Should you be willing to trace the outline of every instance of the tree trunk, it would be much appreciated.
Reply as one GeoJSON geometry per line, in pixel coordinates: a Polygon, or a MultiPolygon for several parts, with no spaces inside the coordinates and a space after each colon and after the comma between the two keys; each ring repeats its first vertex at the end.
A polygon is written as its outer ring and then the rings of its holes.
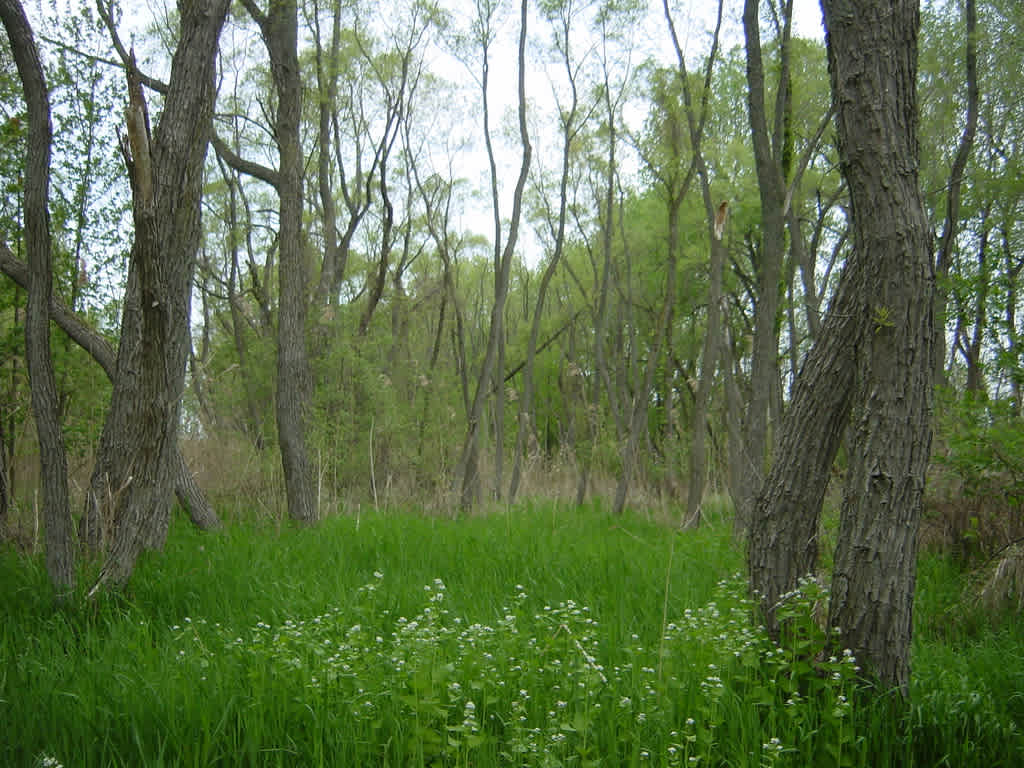
{"type": "Polygon", "coordinates": [[[965,67],[967,91],[967,98],[964,128],[951,169],[947,187],[946,208],[942,232],[936,249],[935,266],[937,284],[935,314],[936,319],[935,352],[935,384],[942,384],[944,380],[944,364],[946,349],[946,315],[948,292],[945,281],[949,273],[956,235],[959,229],[962,185],[964,173],[973,148],[978,120],[980,94],[977,61],[977,16],[975,0],[965,0],[965,67]]]}
{"type": "Polygon", "coordinates": [[[73,528],[68,499],[67,464],[50,346],[49,307],[52,294],[52,257],[48,205],[52,129],[48,90],[30,25],[19,0],[0,0],[0,16],[7,33],[26,99],[29,125],[24,178],[24,212],[26,247],[30,271],[25,329],[26,352],[31,388],[31,399],[39,444],[46,546],[46,565],[51,582],[59,596],[70,590],[74,582],[73,528]]]}
{"type": "Polygon", "coordinates": [[[215,63],[218,39],[229,5],[227,0],[196,1],[182,6],[179,43],[172,61],[171,78],[159,124],[151,136],[140,83],[133,57],[128,63],[130,101],[128,115],[129,148],[124,147],[132,177],[135,236],[131,257],[128,296],[138,296],[138,306],[126,299],[122,338],[110,415],[104,430],[108,452],[113,442],[126,461],[114,467],[109,453],[101,456],[96,468],[116,471],[109,487],[121,490],[115,506],[112,539],[108,555],[90,595],[107,586],[120,586],[128,581],[141,549],[161,545],[167,534],[174,454],[189,343],[190,303],[193,269],[201,232],[200,215],[204,159],[210,135],[215,94],[215,63]]]}
{"type": "Polygon", "coordinates": [[[526,448],[526,439],[533,415],[534,385],[534,366],[547,291],[559,265],[564,250],[566,225],[568,210],[568,188],[573,141],[579,130],[576,120],[578,105],[575,74],[570,56],[569,32],[571,19],[564,15],[561,19],[561,27],[556,33],[562,36],[559,47],[572,95],[569,107],[561,118],[562,162],[559,183],[559,196],[557,220],[553,227],[554,239],[552,254],[542,274],[528,343],[518,410],[517,428],[509,493],[509,502],[514,501],[518,492],[521,476],[521,466],[526,448]]]}
{"type": "Polygon", "coordinates": [[[980,225],[981,233],[977,257],[977,281],[974,293],[974,313],[971,336],[965,350],[965,357],[967,365],[967,371],[965,391],[980,397],[985,391],[984,367],[982,361],[982,344],[987,325],[988,296],[991,279],[989,274],[991,269],[988,265],[988,249],[990,230],[988,225],[989,211],[987,207],[981,214],[980,225]]]}
{"type": "Polygon", "coordinates": [[[865,328],[866,261],[855,252],[844,271],[817,342],[812,347],[797,378],[789,407],[784,417],[774,461],[752,511],[748,541],[748,561],[752,591],[760,597],[767,625],[772,632],[779,631],[774,612],[781,597],[796,587],[800,578],[813,574],[817,566],[819,518],[832,467],[850,411],[855,380],[857,346],[865,328]]]}
{"type": "MultiPolygon", "coordinates": [[[[530,163],[532,151],[526,122],[527,108],[525,89],[526,64],[525,53],[527,30],[527,1],[521,3],[518,57],[518,108],[520,140],[522,151],[520,171],[514,192],[512,216],[506,241],[496,268],[495,297],[491,313],[487,346],[469,416],[469,421],[459,466],[461,477],[460,507],[464,510],[471,509],[480,496],[479,465],[480,428],[486,396],[490,393],[492,379],[501,385],[501,379],[494,374],[503,327],[504,310],[507,297],[512,258],[516,245],[522,206],[522,198],[530,163]]],[[[500,230],[496,197],[494,210],[497,234],[500,230]]],[[[492,158],[492,178],[496,184],[496,171],[492,158]]],[[[487,89],[486,75],[483,81],[484,94],[487,89]]],[[[489,131],[485,128],[485,137],[489,143],[489,131]]],[[[487,112],[485,105],[485,121],[487,112]]]]}
{"type": "Polygon", "coordinates": [[[314,41],[316,48],[316,69],[318,92],[317,174],[318,190],[322,210],[324,249],[321,271],[314,298],[314,307],[322,307],[335,301],[334,288],[338,281],[340,268],[341,252],[337,229],[337,209],[334,190],[331,181],[331,119],[337,113],[338,90],[338,63],[341,32],[342,2],[335,2],[332,12],[332,31],[329,52],[325,57],[319,23],[319,8],[314,4],[314,41]]]}
{"type": "MultiPolygon", "coordinates": [[[[769,416],[772,393],[778,378],[778,336],[779,288],[785,244],[785,186],[780,148],[783,141],[781,116],[785,114],[789,103],[788,72],[783,68],[775,105],[776,119],[774,134],[769,133],[765,100],[765,80],[760,37],[758,0],[745,0],[743,19],[746,43],[748,107],[761,207],[761,248],[754,250],[758,255],[754,265],[757,279],[753,356],[751,372],[751,396],[746,419],[746,456],[748,463],[744,470],[753,480],[751,487],[756,493],[769,461],[769,416]]],[[[788,4],[783,38],[781,42],[783,62],[787,61],[792,6],[788,4]]],[[[745,501],[745,506],[753,504],[752,496],[745,501]]]]}
{"type": "Polygon", "coordinates": [[[7,454],[7,445],[4,421],[4,414],[0,411],[0,536],[4,535],[6,525],[12,501],[9,479],[9,472],[7,454]]]}
{"type": "Polygon", "coordinates": [[[870,318],[860,345],[850,456],[835,561],[829,624],[840,628],[840,640],[883,685],[907,694],[918,532],[923,491],[931,441],[934,271],[930,252],[930,230],[919,186],[916,85],[919,14],[917,2],[822,0],[843,170],[850,187],[854,249],[870,267],[872,278],[863,304],[870,318]]]}
{"type": "MultiPolygon", "coordinates": [[[[1018,280],[1024,265],[1024,260],[1017,256],[1011,246],[1009,236],[1010,225],[1004,221],[1001,227],[1001,247],[1003,258],[1003,267],[1007,284],[1006,289],[1005,312],[1006,353],[1009,360],[1017,362],[1020,342],[1020,334],[1017,328],[1017,319],[1018,280]]],[[[1024,377],[1018,366],[1011,372],[1010,384],[1012,408],[1015,415],[1020,416],[1022,402],[1022,383],[1024,377]]]]}
{"type": "Polygon", "coordinates": [[[306,342],[307,296],[308,280],[302,226],[303,200],[303,156],[300,137],[302,83],[297,50],[298,28],[296,0],[271,0],[268,11],[263,13],[252,0],[243,0],[243,4],[259,26],[270,60],[271,73],[277,95],[274,133],[279,153],[277,188],[279,199],[279,286],[276,417],[289,516],[298,522],[311,523],[317,519],[318,513],[313,475],[307,448],[308,414],[312,385],[306,342]]]}
{"type": "MultiPolygon", "coordinates": [[[[701,357],[700,377],[694,399],[686,513],[683,524],[690,528],[700,523],[701,507],[707,475],[705,433],[707,429],[707,414],[714,378],[720,354],[722,331],[720,306],[722,291],[722,275],[725,259],[724,228],[728,211],[728,203],[723,201],[716,209],[712,198],[709,175],[703,155],[702,140],[709,109],[712,75],[717,54],[724,2],[719,0],[716,23],[706,69],[699,114],[694,106],[683,49],[678,38],[667,0],[663,0],[663,8],[676,54],[678,70],[682,86],[693,157],[692,167],[699,176],[707,220],[710,248],[709,279],[709,296],[707,308],[707,327],[701,357]]],[[[670,240],[678,241],[678,221],[670,223],[670,240]]]]}

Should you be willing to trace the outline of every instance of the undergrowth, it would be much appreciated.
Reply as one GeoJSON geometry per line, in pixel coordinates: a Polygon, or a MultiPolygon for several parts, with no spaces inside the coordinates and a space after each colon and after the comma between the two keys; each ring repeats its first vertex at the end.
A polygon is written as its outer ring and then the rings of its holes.
{"type": "Polygon", "coordinates": [[[295,530],[239,526],[211,537],[177,527],[164,553],[146,558],[127,593],[53,609],[41,562],[11,554],[0,555],[0,764],[15,766],[630,766],[1018,765],[1024,757],[1022,640],[1012,621],[943,637],[934,618],[951,609],[950,572],[937,564],[923,563],[911,704],[865,689],[856,660],[814,622],[814,606],[828,596],[816,581],[805,581],[780,611],[791,629],[780,646],[752,622],[741,562],[725,522],[682,534],[634,517],[611,519],[599,509],[543,507],[454,522],[401,514],[331,519],[315,529],[295,530]]]}

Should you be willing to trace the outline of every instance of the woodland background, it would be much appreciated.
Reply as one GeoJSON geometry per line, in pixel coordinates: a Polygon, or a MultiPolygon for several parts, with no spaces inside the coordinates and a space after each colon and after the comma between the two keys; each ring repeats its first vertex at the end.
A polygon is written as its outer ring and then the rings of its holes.
{"type": "MultiPolygon", "coordinates": [[[[824,43],[792,35],[793,4],[760,3],[757,48],[764,78],[760,106],[751,98],[751,33],[731,7],[710,18],[629,2],[539,2],[528,11],[519,99],[513,58],[521,27],[516,11],[488,0],[448,7],[418,0],[390,4],[311,1],[297,4],[296,68],[283,65],[263,45],[270,17],[247,1],[231,7],[217,50],[214,135],[201,172],[201,229],[191,302],[179,445],[189,472],[178,475],[180,497],[201,526],[222,517],[314,520],[367,507],[413,507],[447,515],[530,498],[604,501],[612,511],[653,510],[681,525],[697,526],[709,499],[732,498],[737,531],[743,531],[803,361],[816,338],[851,247],[848,192],[840,172],[824,43]],[[772,167],[783,184],[767,198],[761,162],[772,167]],[[286,174],[285,134],[297,138],[286,174]],[[752,128],[751,111],[760,108],[763,131],[752,128]]],[[[921,540],[968,560],[999,556],[1016,580],[1024,461],[1020,284],[1024,242],[1023,102],[1024,12],[1014,0],[924,4],[918,74],[922,189],[933,234],[938,293],[935,433],[921,540]]],[[[178,32],[176,11],[157,11],[147,23],[121,18],[117,7],[42,3],[30,8],[51,93],[54,139],[50,203],[56,299],[92,354],[55,328],[52,338],[57,394],[75,505],[113,506],[132,468],[97,469],[125,300],[132,226],[132,189],[119,146],[126,92],[120,52],[112,50],[110,29],[137,28],[131,36],[151,115],[159,112],[178,32]]],[[[29,550],[40,545],[38,453],[26,366],[22,160],[27,142],[24,98],[7,47],[0,52],[0,230],[4,235],[0,308],[0,521],[5,535],[29,550]]],[[[880,307],[872,322],[881,330],[897,322],[880,307]]],[[[103,519],[80,535],[103,538],[103,519]]],[[[832,471],[845,472],[843,449],[832,471]]]]}

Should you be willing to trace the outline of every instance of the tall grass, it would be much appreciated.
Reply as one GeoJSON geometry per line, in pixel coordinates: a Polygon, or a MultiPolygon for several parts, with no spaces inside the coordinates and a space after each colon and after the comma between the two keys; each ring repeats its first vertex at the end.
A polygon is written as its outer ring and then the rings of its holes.
{"type": "Polygon", "coordinates": [[[867,696],[858,685],[856,659],[828,649],[829,637],[813,622],[813,604],[826,597],[812,581],[788,603],[795,631],[780,648],[751,624],[741,576],[742,554],[734,548],[726,521],[682,534],[635,517],[609,518],[601,509],[529,505],[507,513],[453,522],[403,513],[336,518],[303,530],[238,525],[211,537],[177,525],[164,552],[146,557],[126,594],[53,608],[42,562],[5,552],[0,559],[0,766],[196,766],[919,765],[1018,765],[1024,758],[1022,637],[1012,620],[996,630],[978,622],[949,634],[941,617],[952,608],[956,575],[938,561],[923,563],[913,704],[898,709],[888,697],[867,696]]]}

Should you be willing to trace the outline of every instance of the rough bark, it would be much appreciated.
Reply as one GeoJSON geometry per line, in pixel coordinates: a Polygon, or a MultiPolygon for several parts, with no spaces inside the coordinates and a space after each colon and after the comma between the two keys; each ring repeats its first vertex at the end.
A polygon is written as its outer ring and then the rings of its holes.
{"type": "Polygon", "coordinates": [[[874,276],[866,302],[871,318],[858,354],[858,381],[848,470],[833,577],[830,625],[841,627],[840,639],[883,684],[907,694],[919,520],[931,439],[934,328],[933,319],[934,280],[929,226],[919,186],[918,112],[916,88],[919,12],[916,1],[854,3],[849,0],[823,0],[830,68],[844,176],[850,186],[854,248],[868,259],[874,276]]]}
{"type": "Polygon", "coordinates": [[[48,89],[30,25],[19,0],[0,0],[0,17],[7,33],[27,104],[28,130],[24,183],[24,214],[26,247],[30,271],[25,328],[26,355],[30,379],[32,405],[39,445],[47,569],[52,584],[59,595],[65,594],[74,584],[74,557],[73,528],[68,499],[67,462],[61,427],[60,413],[50,347],[49,306],[52,294],[52,260],[48,195],[49,190],[52,131],[48,89]]]}
{"type": "Polygon", "coordinates": [[[811,349],[796,380],[793,394],[782,424],[775,459],[751,513],[748,542],[748,563],[752,590],[760,597],[768,627],[776,632],[775,609],[781,597],[796,587],[800,578],[814,573],[817,566],[819,518],[832,466],[849,416],[855,383],[857,346],[865,328],[866,262],[854,253],[842,275],[817,343],[811,349]]]}
{"type": "Polygon", "coordinates": [[[129,147],[123,147],[132,179],[135,230],[113,396],[94,476],[102,475],[114,504],[111,541],[104,564],[90,594],[127,583],[142,548],[160,546],[167,535],[174,453],[188,351],[192,275],[201,232],[200,213],[204,161],[210,133],[215,93],[215,62],[218,39],[229,5],[227,0],[198,1],[181,6],[179,42],[171,64],[171,77],[158,126],[150,135],[139,75],[131,58],[127,60],[129,83],[129,147]]]}
{"type": "Polygon", "coordinates": [[[842,171],[850,189],[853,249],[821,335],[804,364],[786,417],[775,463],[756,505],[748,551],[752,586],[760,595],[770,629],[777,630],[774,614],[779,599],[816,565],[818,518],[831,464],[846,422],[850,420],[850,461],[844,493],[833,577],[829,624],[840,628],[839,639],[882,684],[906,693],[920,506],[930,442],[933,325],[932,320],[933,277],[927,219],[918,185],[916,77],[918,16],[917,3],[826,0],[823,4],[842,171]]]}

